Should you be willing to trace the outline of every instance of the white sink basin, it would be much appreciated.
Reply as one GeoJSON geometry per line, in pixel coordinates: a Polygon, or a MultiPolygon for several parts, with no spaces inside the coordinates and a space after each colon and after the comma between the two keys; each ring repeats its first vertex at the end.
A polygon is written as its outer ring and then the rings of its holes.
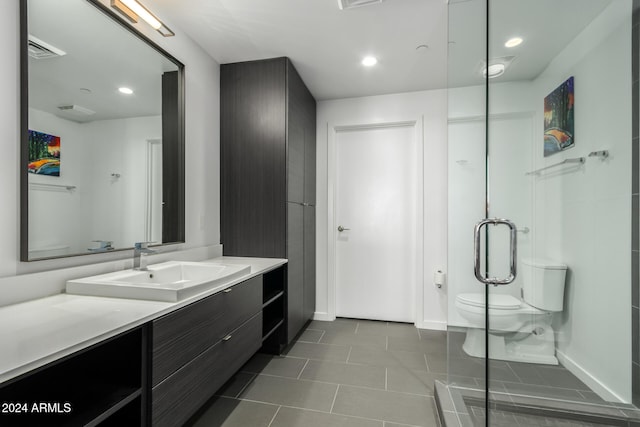
{"type": "Polygon", "coordinates": [[[66,292],[72,294],[152,300],[158,301],[175,302],[205,291],[224,287],[231,279],[250,273],[250,265],[219,264],[196,262],[186,262],[170,261],[149,266],[147,271],[128,270],[68,281],[66,285],[66,292]]]}

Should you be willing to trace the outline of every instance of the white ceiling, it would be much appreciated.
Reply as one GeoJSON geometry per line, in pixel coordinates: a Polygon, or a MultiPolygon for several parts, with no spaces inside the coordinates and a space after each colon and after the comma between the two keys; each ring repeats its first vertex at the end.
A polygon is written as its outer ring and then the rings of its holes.
{"type": "MultiPolygon", "coordinates": [[[[484,0],[450,0],[449,17],[447,0],[385,0],[381,3],[343,11],[338,8],[336,0],[143,0],[147,6],[161,18],[183,30],[221,64],[281,56],[289,56],[311,91],[318,100],[352,97],[482,84],[481,67],[485,52],[484,0]],[[380,64],[372,68],[364,68],[359,62],[366,55],[377,55],[380,64]],[[426,51],[417,51],[416,47],[422,44],[430,46],[426,51]],[[447,76],[447,60],[451,66],[447,76]],[[448,44],[448,30],[452,43],[448,44]]],[[[494,81],[528,80],[536,77],[554,56],[604,9],[613,0],[491,0],[491,56],[516,55],[506,74],[494,81]],[[508,50],[502,45],[512,34],[525,37],[525,43],[513,50],[508,50]]]]}
{"type": "Polygon", "coordinates": [[[28,7],[29,33],[41,40],[66,52],[64,56],[46,59],[29,59],[29,106],[68,119],[81,122],[129,117],[161,115],[161,78],[163,71],[175,71],[178,67],[133,34],[116,23],[86,0],[29,0],[28,7]],[[96,115],[84,116],[60,111],[58,106],[74,104],[95,111],[96,115]],[[120,94],[117,89],[123,85],[134,90],[134,94],[127,96],[120,94]],[[81,92],[81,88],[91,89],[91,94],[81,92]]]}
{"type": "Polygon", "coordinates": [[[311,91],[318,100],[410,91],[446,87],[447,5],[445,0],[385,0],[379,4],[341,11],[336,0],[144,0],[150,9],[156,9],[158,14],[182,29],[220,63],[226,63],[283,56],[289,57],[311,91]],[[365,55],[375,55],[380,62],[374,68],[364,68],[360,62],[365,55]],[[416,51],[416,47],[423,44],[430,46],[425,52],[416,51]]]}
{"type": "MultiPolygon", "coordinates": [[[[225,63],[283,56],[289,56],[316,99],[322,100],[482,84],[481,69],[485,51],[484,0],[435,0],[385,0],[381,3],[343,11],[338,8],[336,0],[142,0],[145,5],[171,26],[179,27],[220,63],[225,63]],[[375,67],[367,68],[359,63],[364,55],[376,55],[380,61],[375,67]],[[417,45],[429,45],[427,50],[416,50],[417,45]]],[[[79,121],[160,114],[160,73],[177,68],[147,45],[116,24],[85,0],[29,0],[30,33],[68,53],[65,57],[30,61],[30,106],[79,121]],[[98,112],[93,116],[75,118],[60,112],[57,106],[75,104],[98,112]],[[123,97],[115,90],[123,84],[136,90],[132,97],[123,97]],[[80,88],[92,89],[91,95],[80,92],[80,88]]],[[[554,57],[613,0],[491,0],[491,57],[514,55],[515,59],[505,74],[494,81],[530,80],[536,77],[554,57]],[[507,49],[502,44],[513,35],[524,36],[525,42],[519,48],[507,49]]]]}
{"type": "MultiPolygon", "coordinates": [[[[613,1],[611,0],[491,0],[490,5],[489,58],[500,58],[515,56],[504,75],[491,81],[498,82],[530,80],[536,78],[561,51],[613,1]],[[525,40],[520,46],[513,48],[506,48],[503,43],[515,36],[520,36],[525,40]]],[[[449,78],[450,86],[467,86],[483,84],[482,70],[486,56],[485,36],[486,26],[483,18],[486,14],[485,1],[477,0],[451,0],[449,10],[449,78]]]]}

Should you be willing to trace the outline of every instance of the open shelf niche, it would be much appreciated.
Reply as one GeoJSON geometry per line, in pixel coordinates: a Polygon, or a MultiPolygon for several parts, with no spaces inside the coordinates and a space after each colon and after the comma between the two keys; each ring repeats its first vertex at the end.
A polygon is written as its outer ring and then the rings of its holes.
{"type": "Polygon", "coordinates": [[[16,405],[10,413],[0,413],[0,425],[25,426],[45,425],[70,426],[126,425],[119,422],[125,420],[127,426],[142,425],[143,403],[143,353],[144,329],[140,327],[73,354],[8,382],[0,390],[0,402],[12,403],[21,406],[21,412],[16,412],[16,405]]]}
{"type": "Polygon", "coordinates": [[[286,302],[286,290],[287,266],[285,265],[264,274],[263,279],[263,345],[261,351],[273,354],[279,354],[284,348],[286,344],[286,315],[287,311],[286,302]]]}

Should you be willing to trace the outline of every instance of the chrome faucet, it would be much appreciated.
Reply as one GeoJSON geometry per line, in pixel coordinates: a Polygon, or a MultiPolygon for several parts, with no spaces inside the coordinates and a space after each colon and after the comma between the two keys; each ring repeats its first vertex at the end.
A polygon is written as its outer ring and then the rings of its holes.
{"type": "Polygon", "coordinates": [[[147,263],[146,256],[143,255],[156,253],[154,251],[148,248],[148,244],[152,242],[136,242],[134,246],[133,259],[133,269],[141,271],[147,271],[147,263]]]}

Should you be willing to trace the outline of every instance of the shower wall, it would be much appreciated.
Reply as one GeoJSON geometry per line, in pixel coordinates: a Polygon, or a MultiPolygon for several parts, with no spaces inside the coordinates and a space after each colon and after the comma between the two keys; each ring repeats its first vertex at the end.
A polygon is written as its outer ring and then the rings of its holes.
{"type": "MultiPolygon", "coordinates": [[[[490,216],[512,217],[520,227],[529,226],[529,235],[518,234],[520,258],[530,255],[563,262],[569,266],[565,295],[564,311],[556,316],[554,327],[557,333],[557,356],[565,366],[605,399],[629,402],[631,398],[631,311],[629,304],[631,293],[631,261],[628,253],[631,243],[631,64],[631,40],[630,3],[623,0],[614,2],[565,48],[534,81],[499,83],[500,78],[490,81],[490,100],[490,216]],[[543,98],[570,76],[575,77],[575,147],[547,158],[543,158],[543,98]],[[512,143],[529,145],[520,152],[531,157],[510,162],[501,159],[500,166],[509,165],[502,177],[511,177],[512,193],[500,188],[500,171],[491,171],[491,159],[505,154],[504,147],[494,146],[494,137],[504,135],[504,120],[525,120],[530,117],[531,126],[519,126],[520,135],[512,143]],[[567,165],[519,180],[528,171],[603,149],[609,150],[611,156],[604,160],[593,157],[577,168],[567,165]]],[[[467,232],[455,237],[450,230],[449,259],[449,325],[465,325],[454,307],[455,295],[461,292],[479,292],[482,288],[472,277],[471,264],[461,259],[472,253],[471,230],[449,206],[449,230],[459,226],[466,227],[467,232]]],[[[450,134],[455,135],[463,119],[484,115],[484,87],[469,87],[450,90],[449,102],[450,134]]],[[[450,140],[449,170],[454,171],[461,166],[451,154],[456,140],[450,140]]],[[[460,186],[459,177],[450,171],[450,204],[452,198],[451,189],[460,186]]],[[[499,290],[519,296],[518,283],[499,290]]],[[[468,206],[480,220],[483,216],[483,206],[468,206]]],[[[484,192],[483,182],[478,182],[472,191],[484,192]]],[[[506,249],[495,248],[494,254],[506,249]]]]}

